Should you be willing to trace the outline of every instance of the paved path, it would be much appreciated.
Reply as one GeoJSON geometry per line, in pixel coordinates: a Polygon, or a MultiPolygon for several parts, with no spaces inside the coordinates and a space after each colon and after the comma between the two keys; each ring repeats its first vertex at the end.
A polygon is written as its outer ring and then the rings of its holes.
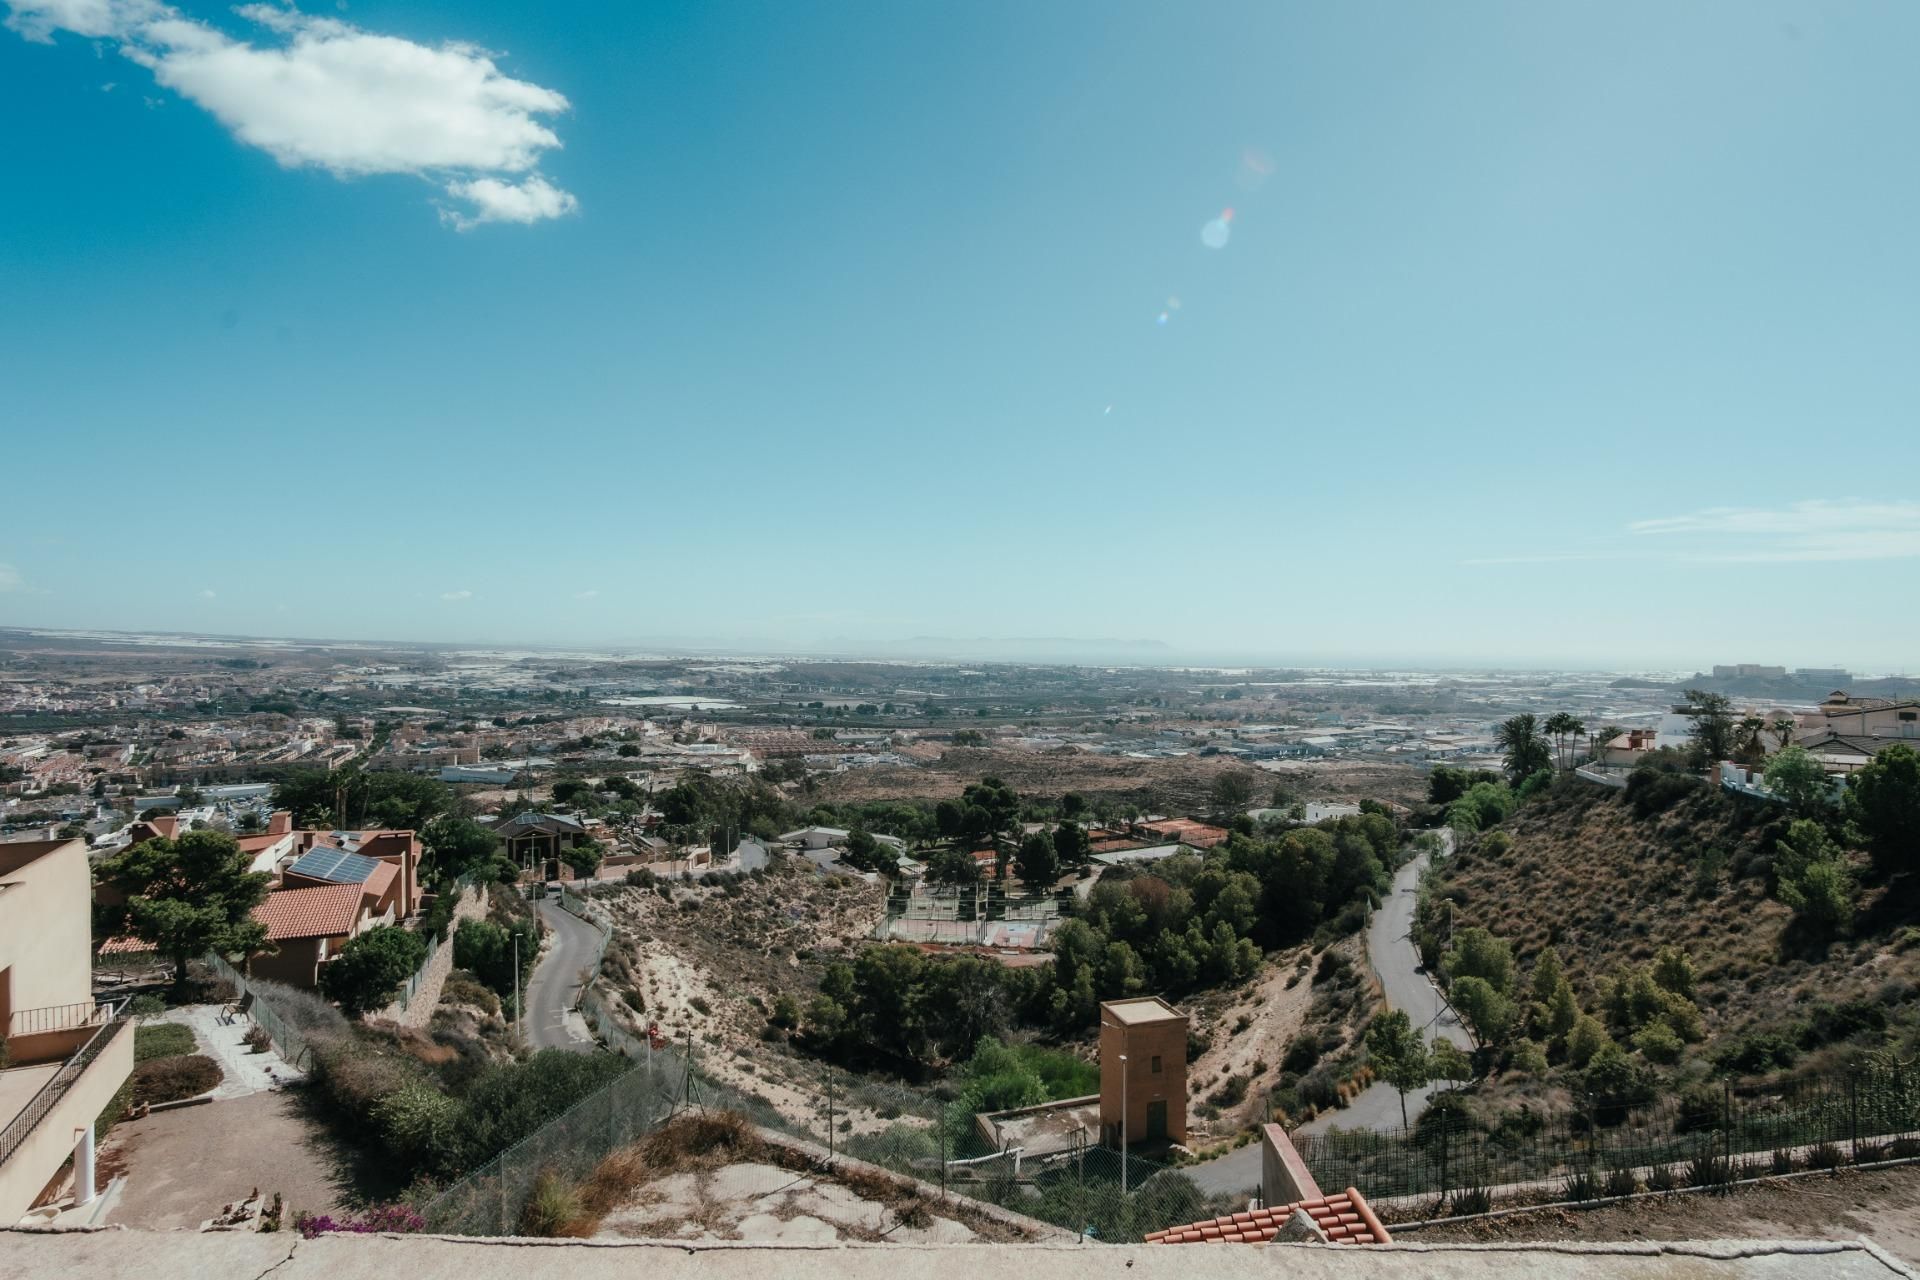
{"type": "MultiPolygon", "coordinates": [[[[1415,1027],[1423,1029],[1429,1040],[1444,1038],[1464,1049],[1471,1049],[1471,1038],[1422,967],[1411,933],[1419,879],[1429,863],[1424,852],[1404,865],[1395,876],[1389,893],[1370,921],[1367,938],[1367,953],[1382,986],[1388,1008],[1405,1011],[1415,1027]]],[[[1379,1082],[1359,1094],[1345,1109],[1329,1112],[1301,1127],[1301,1132],[1317,1133],[1332,1129],[1395,1129],[1403,1125],[1400,1094],[1390,1086],[1379,1082]]],[[[1405,1119],[1409,1122],[1419,1117],[1435,1087],[1431,1085],[1406,1095],[1405,1119]]],[[[1447,854],[1452,850],[1452,831],[1443,829],[1440,833],[1447,854]]]]}
{"type": "Polygon", "coordinates": [[[597,1047],[579,1015],[573,1012],[581,988],[581,974],[594,964],[601,936],[596,928],[554,904],[550,899],[539,899],[533,904],[539,916],[551,932],[552,942],[536,966],[526,988],[525,1028],[528,1041],[534,1049],[559,1048],[579,1052],[593,1052],[597,1047]]]}
{"type": "MultiPolygon", "coordinates": [[[[1429,862],[1424,852],[1405,864],[1395,876],[1388,895],[1370,920],[1367,936],[1367,955],[1381,982],[1388,1008],[1405,1010],[1416,1027],[1422,1027],[1430,1039],[1442,1036],[1464,1049],[1472,1046],[1469,1036],[1423,969],[1411,933],[1419,879],[1429,862]]],[[[1295,1131],[1316,1134],[1335,1127],[1343,1129],[1397,1129],[1403,1124],[1399,1092],[1382,1082],[1362,1091],[1347,1108],[1326,1113],[1295,1131]]],[[[1262,1170],[1261,1144],[1252,1143],[1211,1161],[1184,1170],[1207,1193],[1236,1193],[1259,1189],[1262,1170]]],[[[1405,1115],[1408,1121],[1418,1119],[1435,1085],[1407,1094],[1405,1115]]],[[[1452,850],[1452,831],[1440,832],[1446,853],[1452,850]]]]}

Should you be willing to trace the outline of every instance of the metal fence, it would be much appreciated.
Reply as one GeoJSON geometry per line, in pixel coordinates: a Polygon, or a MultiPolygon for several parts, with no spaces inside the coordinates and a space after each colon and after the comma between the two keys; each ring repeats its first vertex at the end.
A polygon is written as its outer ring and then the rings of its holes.
{"type": "Polygon", "coordinates": [[[269,1000],[258,994],[250,985],[247,978],[217,954],[209,953],[203,961],[216,976],[235,987],[236,999],[246,1001],[248,1014],[257,1025],[267,1032],[280,1055],[289,1065],[303,1069],[311,1062],[310,1050],[303,1036],[283,1018],[269,1000]]]}
{"type": "Polygon", "coordinates": [[[1633,1108],[1590,1099],[1574,1114],[1545,1118],[1520,1113],[1489,1132],[1442,1106],[1411,1129],[1294,1135],[1293,1143],[1324,1186],[1355,1186],[1370,1199],[1446,1195],[1459,1191],[1537,1186],[1558,1190],[1570,1183],[1587,1187],[1629,1174],[1646,1183],[1656,1170],[1697,1163],[1707,1172],[1765,1172],[1862,1159],[1920,1130],[1920,1080],[1912,1069],[1895,1064],[1804,1081],[1774,1093],[1742,1094],[1726,1084],[1633,1108]]]}

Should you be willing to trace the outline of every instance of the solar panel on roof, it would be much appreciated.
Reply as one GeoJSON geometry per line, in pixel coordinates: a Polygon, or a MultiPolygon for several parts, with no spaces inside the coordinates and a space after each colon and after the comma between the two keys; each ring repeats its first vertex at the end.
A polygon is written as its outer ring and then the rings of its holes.
{"type": "Polygon", "coordinates": [[[317,848],[296,861],[288,868],[289,873],[308,878],[343,884],[364,883],[381,864],[380,860],[331,848],[317,848]]]}

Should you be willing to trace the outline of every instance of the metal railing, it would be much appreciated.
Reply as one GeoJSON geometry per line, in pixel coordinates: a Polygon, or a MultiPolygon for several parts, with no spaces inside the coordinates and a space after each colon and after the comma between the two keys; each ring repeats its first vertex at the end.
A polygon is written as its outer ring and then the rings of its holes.
{"type": "Polygon", "coordinates": [[[26,1140],[38,1124],[71,1089],[91,1064],[126,1026],[125,1001],[106,1007],[106,1018],[86,1041],[82,1044],[0,1132],[0,1165],[5,1164],[26,1140]]]}
{"type": "Polygon", "coordinates": [[[1920,1132],[1920,1075],[1898,1064],[1800,1081],[1777,1090],[1743,1096],[1727,1086],[1630,1107],[1590,1098],[1572,1113],[1488,1131],[1455,1112],[1436,1110],[1410,1130],[1344,1131],[1293,1135],[1296,1149],[1324,1186],[1355,1186],[1371,1200],[1520,1187],[1651,1171],[1703,1159],[1730,1164],[1753,1158],[1766,1165],[1809,1149],[1830,1148],[1855,1161],[1863,1149],[1877,1148],[1920,1132]]]}
{"type": "Polygon", "coordinates": [[[79,1029],[91,1025],[111,1013],[112,1005],[90,1000],[60,1005],[12,1011],[5,1032],[8,1038],[79,1029]]]}

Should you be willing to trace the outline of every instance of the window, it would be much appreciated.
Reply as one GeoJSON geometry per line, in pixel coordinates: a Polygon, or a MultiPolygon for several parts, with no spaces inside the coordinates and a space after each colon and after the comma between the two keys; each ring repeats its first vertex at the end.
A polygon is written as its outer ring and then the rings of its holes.
{"type": "Polygon", "coordinates": [[[1150,1060],[1150,1073],[1155,1074],[1161,1073],[1162,1068],[1160,1055],[1153,1055],[1150,1060]]]}

